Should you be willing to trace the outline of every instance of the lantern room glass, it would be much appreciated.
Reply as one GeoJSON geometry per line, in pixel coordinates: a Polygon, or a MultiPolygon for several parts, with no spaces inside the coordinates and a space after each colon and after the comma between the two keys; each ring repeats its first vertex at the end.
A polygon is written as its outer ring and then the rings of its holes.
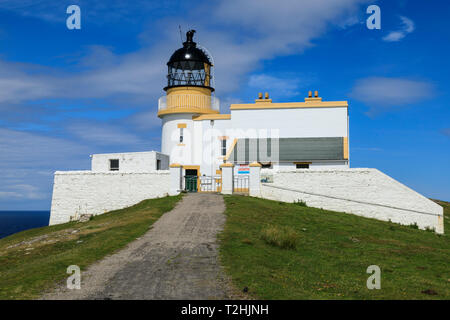
{"type": "Polygon", "coordinates": [[[211,67],[209,64],[203,62],[197,61],[177,61],[168,64],[168,87],[177,86],[201,86],[208,87],[210,86],[211,74],[210,75],[211,67]]]}

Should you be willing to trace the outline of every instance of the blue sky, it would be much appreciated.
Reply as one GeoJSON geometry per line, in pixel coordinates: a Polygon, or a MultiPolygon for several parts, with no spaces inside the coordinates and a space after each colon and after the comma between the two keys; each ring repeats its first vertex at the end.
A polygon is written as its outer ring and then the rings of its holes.
{"type": "Polygon", "coordinates": [[[139,1],[92,1],[0,0],[0,182],[0,210],[49,209],[54,171],[89,169],[91,153],[156,150],[160,148],[160,120],[156,117],[157,99],[164,94],[166,63],[172,52],[180,46],[179,24],[185,32],[189,27],[197,30],[196,41],[207,48],[215,59],[216,94],[221,100],[221,112],[228,112],[229,104],[235,102],[252,102],[260,91],[269,91],[274,101],[302,101],[309,90],[318,90],[323,100],[349,100],[351,166],[377,168],[426,196],[450,201],[450,112],[448,108],[450,79],[450,29],[448,25],[450,3],[443,1],[406,1],[326,0],[304,1],[297,0],[139,1]],[[81,9],[81,30],[67,30],[66,25],[66,7],[77,3],[81,9]],[[381,7],[381,30],[368,30],[366,9],[371,3],[381,7]]]}

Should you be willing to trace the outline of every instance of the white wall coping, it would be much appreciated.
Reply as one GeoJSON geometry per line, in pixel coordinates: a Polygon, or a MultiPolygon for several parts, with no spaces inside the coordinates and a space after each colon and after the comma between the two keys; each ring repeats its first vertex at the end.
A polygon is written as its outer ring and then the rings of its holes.
{"type": "MultiPolygon", "coordinates": [[[[424,200],[430,201],[436,208],[443,208],[428,198],[419,193],[400,182],[391,177],[375,168],[337,168],[323,169],[317,168],[319,169],[292,169],[273,171],[279,173],[299,173],[303,174],[326,173],[340,173],[344,172],[353,173],[359,172],[360,173],[367,173],[374,172],[384,176],[400,187],[413,193],[424,200]]],[[[268,171],[261,171],[261,173],[266,173],[274,169],[264,169],[268,171]]],[[[297,192],[308,193],[304,192],[296,190],[297,192]]],[[[273,186],[272,182],[270,185],[273,186]]]]}
{"type": "Polygon", "coordinates": [[[93,154],[90,156],[103,155],[121,155],[138,154],[145,154],[154,153],[166,155],[159,151],[150,150],[152,151],[148,151],[130,152],[125,152],[107,153],[99,153],[93,154]]]}
{"type": "Polygon", "coordinates": [[[281,173],[304,173],[315,172],[313,173],[322,172],[327,172],[325,173],[334,172],[364,172],[379,171],[379,170],[372,168],[320,168],[298,169],[269,169],[265,168],[260,171],[266,173],[272,172],[281,173]]]}
{"type": "Polygon", "coordinates": [[[438,214],[434,213],[415,210],[413,209],[397,207],[398,206],[393,206],[385,204],[364,201],[352,199],[328,195],[304,191],[296,189],[288,188],[275,185],[268,183],[262,183],[263,186],[289,191],[290,191],[307,194],[311,195],[316,196],[324,197],[332,199],[341,200],[358,203],[377,206],[383,207],[400,210],[413,212],[421,214],[429,215],[434,216],[443,216],[443,212],[442,214],[438,214]]]}
{"type": "Polygon", "coordinates": [[[137,174],[141,175],[146,174],[155,175],[153,174],[165,175],[170,174],[170,170],[158,170],[146,171],[138,172],[140,171],[132,172],[111,171],[105,172],[101,172],[86,170],[81,170],[77,171],[58,171],[54,172],[54,175],[130,175],[137,174]]]}

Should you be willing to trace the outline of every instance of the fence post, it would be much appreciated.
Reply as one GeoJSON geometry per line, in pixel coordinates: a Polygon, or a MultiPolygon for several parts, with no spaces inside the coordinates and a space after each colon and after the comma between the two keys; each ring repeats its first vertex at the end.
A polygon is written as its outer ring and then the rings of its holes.
{"type": "Polygon", "coordinates": [[[262,165],[257,162],[254,162],[249,165],[250,172],[249,179],[249,195],[255,197],[260,197],[260,174],[262,165]]]}
{"type": "Polygon", "coordinates": [[[170,186],[169,195],[173,196],[174,195],[178,195],[181,191],[181,176],[182,168],[181,164],[176,163],[172,163],[169,167],[170,173],[170,186]]]}
{"type": "Polygon", "coordinates": [[[233,178],[234,164],[230,163],[224,163],[219,166],[222,170],[222,188],[221,193],[224,194],[232,194],[233,192],[233,178]]]}

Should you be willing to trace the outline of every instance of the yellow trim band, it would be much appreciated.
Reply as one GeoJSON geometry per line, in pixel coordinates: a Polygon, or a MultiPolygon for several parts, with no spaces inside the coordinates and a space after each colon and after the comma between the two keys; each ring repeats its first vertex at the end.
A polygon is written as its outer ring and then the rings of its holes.
{"type": "Polygon", "coordinates": [[[227,120],[231,119],[231,114],[203,114],[205,115],[194,116],[191,118],[195,121],[208,120],[227,120]]]}
{"type": "Polygon", "coordinates": [[[230,145],[230,149],[227,152],[226,157],[225,155],[224,160],[228,160],[228,159],[230,156],[234,148],[237,143],[238,139],[236,138],[235,138],[231,146],[230,145]]]}
{"type": "Polygon", "coordinates": [[[266,103],[244,104],[233,104],[230,106],[230,110],[235,110],[256,109],[277,109],[300,108],[316,108],[339,107],[348,107],[348,101],[313,101],[311,102],[299,102],[277,103],[266,103]]]}
{"type": "Polygon", "coordinates": [[[230,163],[224,163],[220,165],[220,168],[227,167],[234,167],[234,164],[230,163]]]}
{"type": "Polygon", "coordinates": [[[348,159],[349,157],[349,152],[348,137],[343,137],[343,157],[344,159],[348,159]]]}
{"type": "Polygon", "coordinates": [[[176,126],[179,128],[186,128],[187,127],[186,123],[180,123],[176,126]]]}
{"type": "Polygon", "coordinates": [[[254,162],[250,164],[249,167],[262,167],[262,165],[261,164],[257,162],[254,162]]]}
{"type": "Polygon", "coordinates": [[[187,108],[181,107],[172,107],[174,108],[170,108],[164,109],[159,111],[157,115],[159,117],[163,115],[170,114],[188,113],[203,114],[218,114],[219,112],[220,111],[210,109],[191,107],[185,107],[187,108]]]}
{"type": "Polygon", "coordinates": [[[183,169],[186,169],[184,170],[188,169],[197,170],[198,176],[200,173],[200,166],[198,165],[182,165],[183,169]]]}

